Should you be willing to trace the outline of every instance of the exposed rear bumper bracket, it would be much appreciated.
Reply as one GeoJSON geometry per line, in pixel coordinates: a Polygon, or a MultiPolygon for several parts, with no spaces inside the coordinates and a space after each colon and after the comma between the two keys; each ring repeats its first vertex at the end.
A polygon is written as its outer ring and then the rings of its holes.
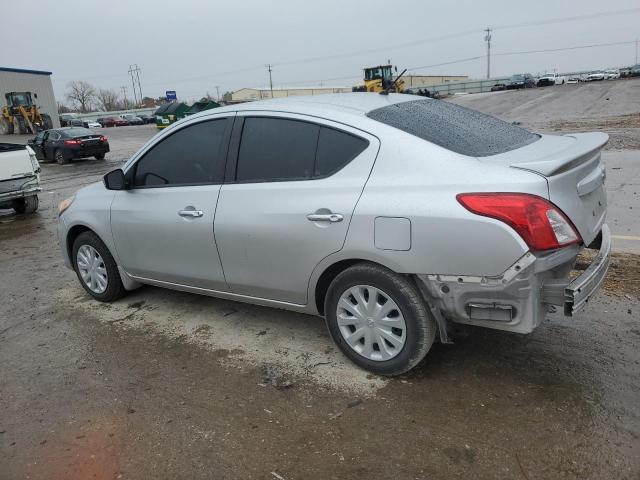
{"type": "Polygon", "coordinates": [[[549,304],[563,306],[565,315],[570,316],[582,309],[591,297],[598,289],[604,280],[610,263],[611,247],[611,235],[608,227],[605,223],[602,228],[600,247],[598,254],[593,261],[581,275],[570,282],[567,280],[556,280],[546,281],[543,286],[543,302],[549,304]]]}

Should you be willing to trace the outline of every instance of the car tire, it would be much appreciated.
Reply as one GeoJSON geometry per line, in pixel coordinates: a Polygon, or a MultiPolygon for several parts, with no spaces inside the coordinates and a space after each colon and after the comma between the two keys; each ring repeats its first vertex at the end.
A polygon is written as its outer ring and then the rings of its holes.
{"type": "Polygon", "coordinates": [[[119,274],[118,268],[113,257],[106,246],[96,234],[90,231],[85,231],[76,238],[72,247],[72,257],[73,267],[82,286],[92,297],[102,302],[111,302],[123,297],[126,293],[119,274]]]}
{"type": "Polygon", "coordinates": [[[436,323],[416,286],[408,277],[400,275],[384,267],[370,263],[359,263],[338,274],[330,285],[325,300],[325,316],[328,329],[335,343],[348,358],[357,365],[376,374],[391,376],[402,374],[413,368],[425,357],[434,341],[437,329],[436,323]],[[375,305],[371,303],[372,295],[376,295],[375,305]],[[361,315],[352,314],[359,307],[361,315]],[[354,297],[358,294],[363,303],[354,297]],[[348,307],[345,300],[351,304],[352,310],[348,307]],[[363,312],[363,308],[371,310],[363,312]]]}
{"type": "Polygon", "coordinates": [[[30,214],[35,212],[38,208],[39,204],[39,200],[36,194],[22,198],[13,200],[12,207],[16,213],[21,214],[30,214]]]}
{"type": "Polygon", "coordinates": [[[99,154],[97,154],[94,156],[96,160],[104,160],[105,158],[105,154],[103,153],[99,154]]]}
{"type": "Polygon", "coordinates": [[[64,155],[61,149],[56,149],[54,153],[54,158],[57,163],[61,165],[68,163],[68,160],[64,155]]]}

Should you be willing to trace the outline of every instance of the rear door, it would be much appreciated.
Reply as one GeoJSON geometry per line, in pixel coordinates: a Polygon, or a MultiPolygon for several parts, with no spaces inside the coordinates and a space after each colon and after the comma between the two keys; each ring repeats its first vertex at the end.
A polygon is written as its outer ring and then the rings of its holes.
{"type": "Polygon", "coordinates": [[[247,113],[237,117],[231,144],[227,182],[222,186],[215,222],[215,235],[227,281],[231,290],[240,294],[305,305],[308,282],[314,267],[326,256],[342,249],[353,212],[375,160],[379,145],[377,138],[353,128],[303,116],[261,113],[247,113]]]}
{"type": "Polygon", "coordinates": [[[127,177],[132,179],[134,188],[116,192],[111,208],[111,225],[117,252],[126,271],[136,277],[214,290],[227,290],[213,232],[213,224],[220,187],[224,176],[224,167],[232,119],[219,118],[190,123],[172,132],[153,145],[126,172],[127,177]]]}

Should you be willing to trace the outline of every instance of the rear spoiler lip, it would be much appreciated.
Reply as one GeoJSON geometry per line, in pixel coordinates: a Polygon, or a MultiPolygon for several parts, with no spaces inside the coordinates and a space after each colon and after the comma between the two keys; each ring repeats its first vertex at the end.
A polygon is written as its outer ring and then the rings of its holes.
{"type": "Polygon", "coordinates": [[[571,145],[550,155],[531,162],[517,163],[511,164],[510,167],[533,172],[547,177],[560,174],[590,160],[605,146],[609,139],[607,134],[600,132],[593,132],[589,133],[578,133],[563,136],[575,140],[571,145]]]}

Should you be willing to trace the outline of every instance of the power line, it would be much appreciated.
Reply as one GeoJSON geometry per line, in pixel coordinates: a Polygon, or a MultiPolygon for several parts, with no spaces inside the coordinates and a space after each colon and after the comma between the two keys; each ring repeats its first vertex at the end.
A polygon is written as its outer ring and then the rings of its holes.
{"type": "Polygon", "coordinates": [[[495,30],[500,30],[535,26],[562,23],[606,17],[615,16],[639,12],[640,8],[636,7],[636,8],[623,9],[619,10],[598,12],[587,14],[564,17],[528,22],[509,24],[495,26],[491,27],[495,30]]]}
{"type": "Polygon", "coordinates": [[[539,53],[548,53],[553,52],[573,50],[591,48],[611,46],[627,45],[635,43],[635,41],[624,41],[622,42],[617,42],[597,44],[584,45],[558,48],[523,51],[504,52],[500,53],[494,53],[494,56],[502,56],[517,55],[539,53]]]}

